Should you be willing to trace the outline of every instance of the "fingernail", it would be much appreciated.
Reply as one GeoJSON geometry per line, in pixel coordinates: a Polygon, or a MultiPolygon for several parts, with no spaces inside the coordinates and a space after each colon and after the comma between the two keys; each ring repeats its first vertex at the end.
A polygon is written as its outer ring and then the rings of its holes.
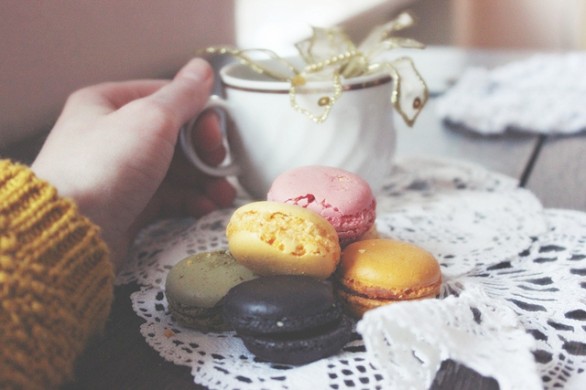
{"type": "Polygon", "coordinates": [[[188,64],[184,66],[180,72],[179,71],[178,77],[185,78],[193,80],[197,82],[201,82],[210,78],[212,74],[211,67],[208,62],[200,58],[196,58],[191,60],[188,64]]]}

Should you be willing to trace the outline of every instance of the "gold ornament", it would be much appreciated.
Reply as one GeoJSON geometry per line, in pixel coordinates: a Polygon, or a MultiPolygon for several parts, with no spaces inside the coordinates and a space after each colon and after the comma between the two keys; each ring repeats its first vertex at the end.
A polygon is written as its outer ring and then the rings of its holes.
{"type": "Polygon", "coordinates": [[[295,44],[301,58],[306,64],[300,68],[267,49],[246,49],[242,50],[223,46],[213,46],[200,51],[206,54],[227,54],[233,56],[256,72],[279,81],[289,82],[289,90],[290,102],[293,109],[302,113],[318,123],[324,122],[336,101],[343,92],[342,80],[380,72],[388,73],[393,79],[393,89],[391,95],[391,103],[410,127],[427,102],[428,96],[427,86],[409,57],[401,57],[392,61],[377,62],[376,57],[389,50],[400,48],[410,48],[423,49],[424,45],[413,39],[391,36],[395,32],[414,25],[414,18],[408,13],[403,13],[384,25],[375,27],[357,48],[341,28],[312,28],[312,36],[295,44]],[[317,105],[323,109],[318,115],[301,106],[297,101],[297,96],[309,81],[331,81],[332,95],[320,97],[317,105]],[[258,59],[259,54],[275,62],[281,69],[267,68],[262,60],[258,59]]]}
{"type": "Polygon", "coordinates": [[[330,102],[330,98],[326,96],[322,97],[318,100],[318,106],[323,107],[323,106],[327,106],[330,102]]]}

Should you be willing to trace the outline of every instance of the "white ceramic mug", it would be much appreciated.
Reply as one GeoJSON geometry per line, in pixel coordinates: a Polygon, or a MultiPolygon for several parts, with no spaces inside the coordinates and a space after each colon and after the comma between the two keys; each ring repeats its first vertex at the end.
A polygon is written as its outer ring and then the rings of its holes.
{"type": "MultiPolygon", "coordinates": [[[[192,146],[191,131],[197,117],[181,130],[180,143],[188,159],[203,172],[213,176],[236,176],[240,185],[255,199],[264,199],[273,180],[281,173],[292,168],[305,165],[321,165],[338,167],[355,173],[367,180],[375,193],[381,189],[384,177],[390,173],[395,150],[395,132],[392,119],[393,109],[391,101],[392,79],[388,74],[383,73],[351,78],[343,81],[343,91],[324,122],[317,123],[304,114],[293,109],[290,98],[288,82],[274,80],[253,71],[247,65],[233,63],[221,68],[220,74],[225,97],[212,96],[203,110],[213,109],[224,111],[226,115],[225,137],[229,148],[230,162],[217,167],[207,165],[198,156],[192,146]]],[[[332,81],[311,81],[296,96],[298,104],[316,112],[324,108],[317,103],[325,96],[332,95],[332,81]]]]}

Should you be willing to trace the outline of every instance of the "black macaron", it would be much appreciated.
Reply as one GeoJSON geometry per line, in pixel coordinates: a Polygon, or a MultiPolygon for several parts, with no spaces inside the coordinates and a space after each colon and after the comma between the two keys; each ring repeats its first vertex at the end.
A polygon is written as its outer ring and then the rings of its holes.
{"type": "Polygon", "coordinates": [[[259,358],[276,363],[300,365],[308,363],[335,354],[350,340],[353,322],[343,315],[341,307],[337,300],[330,283],[305,276],[293,275],[280,275],[264,277],[242,283],[229,291],[224,300],[224,318],[241,337],[246,347],[259,358]]]}

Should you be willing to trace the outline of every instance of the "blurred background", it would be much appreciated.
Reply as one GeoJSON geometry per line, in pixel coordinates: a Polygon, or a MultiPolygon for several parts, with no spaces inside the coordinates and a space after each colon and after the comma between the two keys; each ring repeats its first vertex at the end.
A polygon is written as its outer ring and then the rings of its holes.
{"type": "Polygon", "coordinates": [[[118,0],[72,1],[1,0],[0,7],[3,22],[0,26],[0,149],[5,154],[24,148],[34,148],[54,123],[69,93],[82,86],[104,81],[151,77],[169,77],[200,49],[209,45],[232,44],[242,48],[253,47],[269,48],[284,54],[291,50],[293,43],[308,36],[312,25],[323,27],[341,24],[356,42],[366,35],[374,25],[384,23],[403,10],[411,10],[418,20],[418,24],[403,34],[430,45],[512,50],[565,51],[586,49],[586,0],[196,0],[118,0]]]}

